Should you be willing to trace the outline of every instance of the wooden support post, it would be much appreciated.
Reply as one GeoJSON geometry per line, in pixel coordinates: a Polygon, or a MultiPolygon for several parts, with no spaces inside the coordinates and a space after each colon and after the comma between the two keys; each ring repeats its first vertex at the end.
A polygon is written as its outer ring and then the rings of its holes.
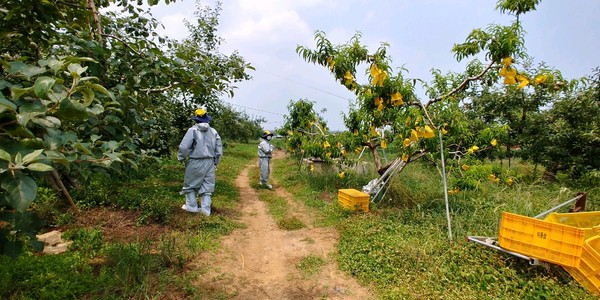
{"type": "Polygon", "coordinates": [[[580,197],[576,202],[574,207],[569,210],[569,212],[580,212],[585,210],[585,208],[587,197],[586,193],[582,192],[578,192],[576,196],[580,197]]]}
{"type": "Polygon", "coordinates": [[[62,182],[60,176],[56,170],[57,169],[55,169],[51,171],[52,177],[53,177],[55,182],[63,193],[63,194],[70,204],[73,209],[77,209],[68,191],[62,182]]]}

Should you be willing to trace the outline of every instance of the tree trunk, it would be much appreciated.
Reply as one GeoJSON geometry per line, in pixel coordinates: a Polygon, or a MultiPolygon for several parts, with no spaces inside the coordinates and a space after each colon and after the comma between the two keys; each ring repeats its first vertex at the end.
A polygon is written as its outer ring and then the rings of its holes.
{"type": "Polygon", "coordinates": [[[557,162],[553,162],[548,166],[546,167],[542,177],[543,180],[548,181],[556,181],[556,176],[559,169],[559,163],[557,162]]]}
{"type": "Polygon", "coordinates": [[[375,166],[378,171],[381,167],[381,159],[377,150],[377,147],[375,146],[369,145],[369,147],[371,150],[373,154],[375,166]]]}

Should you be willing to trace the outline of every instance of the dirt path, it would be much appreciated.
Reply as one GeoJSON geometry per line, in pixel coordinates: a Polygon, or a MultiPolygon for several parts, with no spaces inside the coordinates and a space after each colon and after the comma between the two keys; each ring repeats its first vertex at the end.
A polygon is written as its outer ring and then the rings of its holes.
{"type": "Polygon", "coordinates": [[[247,225],[247,228],[237,230],[223,239],[223,249],[206,264],[208,271],[201,280],[206,287],[208,280],[210,290],[219,290],[227,294],[230,299],[373,299],[367,289],[361,286],[351,277],[338,270],[336,262],[330,254],[334,251],[339,236],[334,228],[314,228],[314,222],[304,205],[291,200],[292,196],[280,186],[275,189],[277,195],[288,199],[291,211],[309,227],[300,230],[288,231],[279,229],[272,217],[268,214],[266,203],[259,201],[256,191],[250,187],[248,171],[253,165],[248,165],[235,180],[241,194],[241,222],[247,225]],[[297,266],[301,260],[308,255],[315,255],[324,259],[326,263],[316,275],[304,276],[297,266]]]}

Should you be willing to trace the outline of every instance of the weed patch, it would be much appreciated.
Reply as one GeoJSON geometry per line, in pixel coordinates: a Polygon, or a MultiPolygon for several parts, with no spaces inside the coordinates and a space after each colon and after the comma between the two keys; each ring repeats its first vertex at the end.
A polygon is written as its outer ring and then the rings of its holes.
{"type": "Polygon", "coordinates": [[[296,230],[307,227],[306,226],[306,224],[296,217],[288,217],[278,220],[277,223],[278,227],[285,230],[296,230]]]}
{"type": "Polygon", "coordinates": [[[302,258],[300,262],[298,263],[297,267],[305,278],[313,276],[319,273],[321,269],[325,264],[325,260],[321,257],[316,255],[309,255],[302,258]]]}

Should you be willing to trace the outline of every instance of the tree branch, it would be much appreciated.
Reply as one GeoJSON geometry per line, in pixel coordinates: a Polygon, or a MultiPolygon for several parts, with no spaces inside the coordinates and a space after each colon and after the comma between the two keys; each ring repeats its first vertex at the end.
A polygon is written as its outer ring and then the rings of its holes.
{"type": "Polygon", "coordinates": [[[461,84],[447,94],[440,96],[430,100],[424,107],[428,107],[432,104],[440,101],[447,97],[452,95],[456,93],[465,87],[469,82],[480,79],[492,66],[493,66],[494,62],[493,60],[480,74],[470,77],[466,78],[461,84]]]}
{"type": "Polygon", "coordinates": [[[98,39],[100,44],[102,44],[102,30],[99,15],[95,5],[94,0],[88,0],[89,7],[91,8],[94,19],[94,23],[95,22],[98,35],[98,39]]]}
{"type": "Polygon", "coordinates": [[[16,124],[17,122],[17,120],[13,120],[5,123],[0,124],[0,127],[4,127],[9,125],[16,124]]]}
{"type": "Polygon", "coordinates": [[[137,55],[141,57],[143,57],[143,55],[137,51],[127,43],[127,42],[120,38],[116,36],[110,34],[106,34],[102,33],[101,35],[107,37],[115,39],[121,41],[123,44],[137,55]]]}
{"type": "Polygon", "coordinates": [[[60,176],[56,170],[57,169],[53,169],[51,172],[52,178],[54,179],[55,183],[60,189],[60,190],[68,201],[70,205],[73,209],[77,210],[77,208],[74,203],[68,191],[62,182],[60,176]]]}
{"type": "Polygon", "coordinates": [[[86,8],[90,8],[88,7],[82,6],[77,4],[71,3],[67,1],[62,1],[58,0],[54,2],[57,4],[58,4],[75,8],[80,8],[78,9],[86,8]]]}
{"type": "MultiPolygon", "coordinates": [[[[173,84],[169,84],[168,86],[158,88],[150,89],[152,88],[145,89],[141,89],[142,92],[151,93],[159,92],[163,92],[168,90],[172,88],[173,88],[173,84]]],[[[175,85],[178,84],[176,81],[175,85]]]]}

